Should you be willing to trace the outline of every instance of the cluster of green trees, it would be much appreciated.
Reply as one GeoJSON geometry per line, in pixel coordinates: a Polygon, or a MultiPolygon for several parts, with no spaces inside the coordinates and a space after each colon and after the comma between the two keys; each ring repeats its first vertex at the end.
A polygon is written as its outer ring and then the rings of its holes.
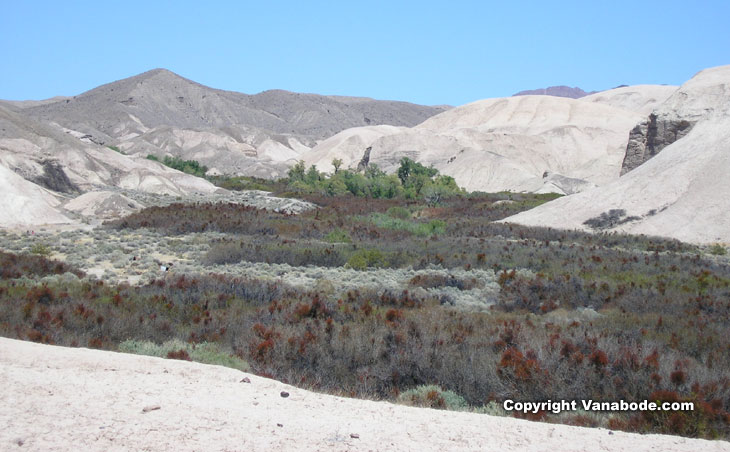
{"type": "MultiPolygon", "coordinates": [[[[205,178],[208,167],[199,163],[198,161],[192,160],[184,160],[178,157],[165,156],[161,162],[165,165],[172,168],[198,177],[205,178]]],[[[152,154],[148,154],[147,159],[155,161],[160,161],[158,157],[152,154]]]]}
{"type": "Polygon", "coordinates": [[[464,193],[452,177],[439,174],[438,170],[432,167],[427,167],[407,157],[403,157],[396,173],[390,175],[379,169],[377,165],[371,164],[362,172],[340,169],[342,161],[335,158],[332,163],[335,169],[334,173],[330,174],[319,172],[313,164],[308,170],[301,160],[288,171],[289,190],[307,193],[318,193],[334,196],[350,193],[355,196],[364,197],[393,199],[391,198],[424,199],[430,204],[435,204],[444,198],[464,193]]]}
{"type": "MultiPolygon", "coordinates": [[[[251,178],[222,176],[214,177],[206,177],[208,167],[194,160],[184,160],[178,157],[165,156],[161,162],[167,166],[195,176],[206,178],[217,185],[232,190],[255,189],[265,190],[285,184],[289,191],[330,196],[344,195],[349,193],[355,196],[382,199],[404,198],[409,199],[424,199],[430,204],[438,204],[442,199],[464,193],[452,177],[439,174],[438,170],[432,167],[427,167],[407,157],[403,157],[395,174],[387,174],[374,164],[370,164],[363,172],[341,169],[343,161],[337,158],[332,161],[335,171],[331,174],[321,172],[313,165],[307,169],[303,161],[299,161],[288,172],[288,178],[274,182],[251,178]]],[[[156,161],[160,161],[157,156],[150,154],[146,158],[156,161]]]]}

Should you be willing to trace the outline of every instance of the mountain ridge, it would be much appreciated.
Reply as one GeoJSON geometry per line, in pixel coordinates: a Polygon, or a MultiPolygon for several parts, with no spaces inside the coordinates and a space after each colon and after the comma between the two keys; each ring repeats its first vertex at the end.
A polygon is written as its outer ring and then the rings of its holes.
{"type": "Polygon", "coordinates": [[[564,85],[559,85],[555,86],[552,86],[545,88],[526,90],[521,91],[512,95],[511,97],[531,95],[543,95],[576,99],[584,97],[593,94],[598,93],[598,91],[587,92],[578,87],[571,87],[564,85]]]}
{"type": "Polygon", "coordinates": [[[424,106],[397,101],[382,101],[364,97],[334,96],[290,92],[285,90],[269,90],[253,95],[211,88],[162,68],[156,68],[134,76],[101,85],[71,98],[62,98],[56,102],[38,102],[21,109],[16,105],[4,104],[39,122],[57,124],[71,132],[85,136],[97,143],[114,146],[129,154],[154,155],[161,157],[166,155],[199,161],[210,168],[226,169],[226,174],[272,178],[284,176],[289,166],[320,141],[348,128],[375,125],[413,126],[448,108],[424,106]],[[231,154],[233,147],[241,152],[231,154]]]}

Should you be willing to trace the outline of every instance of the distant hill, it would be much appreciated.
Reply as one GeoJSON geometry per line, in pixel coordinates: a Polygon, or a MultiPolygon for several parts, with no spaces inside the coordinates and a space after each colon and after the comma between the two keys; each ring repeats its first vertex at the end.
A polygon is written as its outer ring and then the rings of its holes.
{"type": "Polygon", "coordinates": [[[165,125],[186,128],[224,127],[234,125],[241,125],[263,129],[274,133],[297,134],[323,139],[349,127],[384,124],[400,126],[414,126],[434,114],[443,111],[444,107],[430,107],[394,101],[380,101],[367,98],[317,95],[296,93],[280,90],[272,90],[253,95],[215,89],[197,83],[164,69],[155,69],[139,75],[100,86],[77,96],[26,108],[26,113],[40,119],[58,121],[65,126],[86,123],[112,137],[120,138],[119,124],[130,120],[129,115],[133,115],[147,128],[165,125]]]}
{"type": "Polygon", "coordinates": [[[513,96],[539,95],[543,95],[576,99],[592,94],[597,93],[597,91],[590,92],[586,92],[580,88],[576,87],[571,87],[560,85],[562,86],[553,86],[546,88],[537,89],[521,91],[517,93],[513,94],[513,96]]]}
{"type": "Polygon", "coordinates": [[[281,90],[272,90],[253,95],[214,89],[184,78],[165,69],[155,69],[136,76],[103,85],[79,95],[54,101],[13,103],[16,108],[22,108],[23,113],[39,121],[56,123],[67,129],[87,135],[95,142],[116,146],[128,153],[167,154],[197,160],[218,171],[265,177],[281,176],[291,162],[318,142],[350,127],[378,125],[413,126],[449,108],[443,106],[431,107],[395,101],[383,101],[367,98],[295,93],[281,90]]]}
{"type": "Polygon", "coordinates": [[[710,243],[715,242],[730,243],[730,209],[728,205],[730,158],[728,147],[730,140],[730,65],[702,70],[674,92],[631,130],[623,163],[622,176],[609,184],[571,196],[556,200],[504,220],[525,225],[666,236],[689,242],[710,243]]]}

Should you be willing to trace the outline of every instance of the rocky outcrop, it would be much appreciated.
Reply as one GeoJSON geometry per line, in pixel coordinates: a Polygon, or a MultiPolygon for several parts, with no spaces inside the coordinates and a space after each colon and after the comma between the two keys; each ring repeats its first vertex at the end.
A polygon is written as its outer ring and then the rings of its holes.
{"type": "Polygon", "coordinates": [[[365,171],[369,165],[370,155],[370,154],[372,150],[372,146],[368,146],[370,147],[367,147],[364,153],[362,158],[358,164],[357,169],[358,173],[360,171],[365,171]]]}
{"type": "Polygon", "coordinates": [[[698,122],[713,118],[727,119],[730,115],[730,65],[703,70],[685,83],[655,109],[649,117],[640,123],[631,131],[621,172],[622,175],[628,172],[654,157],[666,147],[686,136],[698,122]]]}
{"type": "Polygon", "coordinates": [[[664,115],[659,116],[653,113],[646,120],[641,122],[631,130],[625,156],[622,164],[621,175],[631,171],[656,155],[664,148],[688,134],[696,122],[674,116],[664,115]]]}
{"type": "Polygon", "coordinates": [[[62,166],[58,161],[47,160],[39,162],[42,166],[44,173],[28,179],[33,182],[50,190],[66,194],[80,192],[79,188],[69,179],[62,166]]]}

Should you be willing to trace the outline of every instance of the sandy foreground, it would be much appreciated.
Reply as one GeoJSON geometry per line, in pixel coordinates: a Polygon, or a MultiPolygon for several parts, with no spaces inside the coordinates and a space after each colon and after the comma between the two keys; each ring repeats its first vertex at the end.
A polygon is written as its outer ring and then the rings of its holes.
{"type": "Polygon", "coordinates": [[[494,451],[730,451],[730,443],[657,435],[642,435],[540,423],[483,415],[406,407],[392,404],[322,395],[224,367],[85,349],[58,347],[0,338],[0,441],[0,450],[89,451],[93,450],[216,451],[284,450],[331,451],[417,451],[473,450],[494,451]],[[286,399],[281,396],[282,390],[291,394],[286,399]]]}

